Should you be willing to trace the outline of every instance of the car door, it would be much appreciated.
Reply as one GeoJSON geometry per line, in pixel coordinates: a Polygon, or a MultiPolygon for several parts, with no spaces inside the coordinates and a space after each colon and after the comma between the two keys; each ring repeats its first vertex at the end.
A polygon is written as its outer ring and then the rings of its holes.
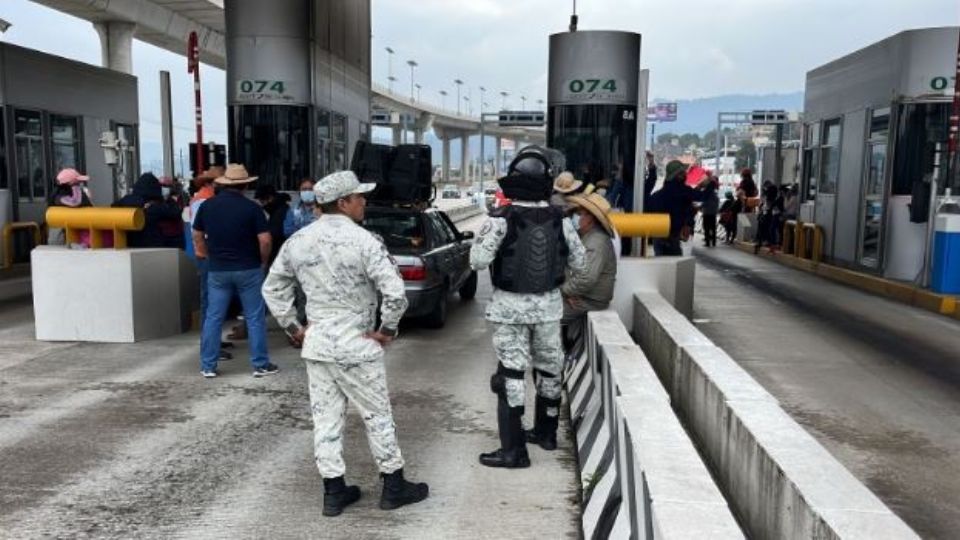
{"type": "Polygon", "coordinates": [[[454,240],[451,233],[446,226],[435,212],[429,212],[423,215],[429,227],[430,226],[433,245],[430,253],[431,257],[435,259],[437,269],[450,284],[452,291],[456,284],[455,267],[456,267],[455,260],[456,255],[454,251],[455,245],[454,240]]]}
{"type": "Polygon", "coordinates": [[[459,288],[469,277],[471,272],[470,263],[470,252],[472,245],[472,239],[462,234],[446,213],[438,211],[438,215],[448,230],[455,243],[454,252],[454,271],[456,275],[455,281],[459,288]]]}

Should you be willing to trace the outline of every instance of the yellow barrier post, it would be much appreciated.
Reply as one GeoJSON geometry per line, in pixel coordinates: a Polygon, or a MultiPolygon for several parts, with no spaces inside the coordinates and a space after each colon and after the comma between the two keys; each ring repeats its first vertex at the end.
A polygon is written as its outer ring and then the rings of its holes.
{"type": "Polygon", "coordinates": [[[613,226],[622,237],[629,238],[641,237],[646,238],[664,238],[670,236],[670,214],[638,213],[610,213],[608,216],[613,226]]]}
{"type": "Polygon", "coordinates": [[[126,235],[127,231],[139,231],[144,227],[145,219],[143,210],[139,208],[116,208],[94,207],[75,208],[61,207],[52,207],[47,210],[46,219],[49,226],[65,229],[65,236],[68,244],[79,242],[79,233],[83,230],[89,231],[91,247],[95,249],[104,247],[104,234],[109,231],[113,233],[113,248],[120,249],[127,247],[126,235]]]}
{"type": "Polygon", "coordinates": [[[796,220],[786,220],[783,225],[781,248],[782,254],[795,254],[795,238],[796,231],[795,226],[796,220]]]}
{"type": "Polygon", "coordinates": [[[33,222],[12,222],[4,225],[2,233],[3,241],[3,264],[2,268],[6,269],[13,266],[13,247],[12,242],[13,232],[17,230],[33,229],[34,247],[40,245],[42,241],[42,236],[39,223],[33,222]]]}

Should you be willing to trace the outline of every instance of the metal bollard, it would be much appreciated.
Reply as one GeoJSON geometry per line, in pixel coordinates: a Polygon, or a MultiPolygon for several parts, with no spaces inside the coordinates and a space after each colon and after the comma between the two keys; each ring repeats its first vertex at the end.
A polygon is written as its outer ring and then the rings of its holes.
{"type": "Polygon", "coordinates": [[[138,231],[143,229],[145,222],[145,216],[143,210],[139,208],[116,208],[94,207],[75,208],[61,207],[52,207],[47,210],[46,219],[48,226],[61,228],[65,230],[67,244],[79,242],[79,232],[87,229],[90,233],[91,247],[95,249],[104,247],[104,233],[110,231],[113,235],[113,248],[118,249],[127,248],[126,232],[131,231],[138,231]]]}

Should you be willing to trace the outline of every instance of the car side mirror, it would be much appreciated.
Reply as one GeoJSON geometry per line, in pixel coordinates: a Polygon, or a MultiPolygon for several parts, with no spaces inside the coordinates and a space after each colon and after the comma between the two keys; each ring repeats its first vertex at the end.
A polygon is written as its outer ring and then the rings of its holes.
{"type": "Polygon", "coordinates": [[[475,238],[475,233],[471,231],[464,231],[466,232],[461,232],[460,236],[462,240],[471,240],[475,238]]]}

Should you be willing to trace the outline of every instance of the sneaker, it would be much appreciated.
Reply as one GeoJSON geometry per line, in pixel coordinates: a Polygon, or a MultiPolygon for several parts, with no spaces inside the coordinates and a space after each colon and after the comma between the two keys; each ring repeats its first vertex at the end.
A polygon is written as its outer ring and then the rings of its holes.
{"type": "Polygon", "coordinates": [[[279,372],[279,367],[269,362],[265,367],[257,368],[253,371],[253,376],[258,378],[266,376],[273,375],[279,372]]]}
{"type": "Polygon", "coordinates": [[[232,353],[226,351],[222,349],[221,349],[219,353],[218,360],[222,361],[226,361],[234,359],[232,353]]]}
{"type": "Polygon", "coordinates": [[[204,378],[215,378],[218,376],[218,372],[215,370],[203,370],[202,369],[201,374],[204,378]]]}

